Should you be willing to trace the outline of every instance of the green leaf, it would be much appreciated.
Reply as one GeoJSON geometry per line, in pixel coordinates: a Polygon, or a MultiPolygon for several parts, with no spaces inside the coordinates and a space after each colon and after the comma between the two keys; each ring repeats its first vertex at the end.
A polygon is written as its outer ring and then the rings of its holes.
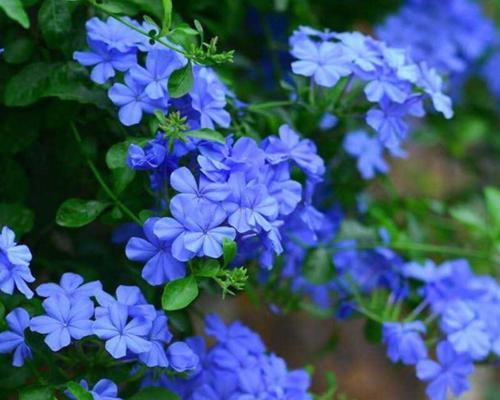
{"type": "Polygon", "coordinates": [[[171,392],[166,389],[158,387],[146,387],[136,394],[130,397],[128,400],[180,400],[178,396],[171,392]]]}
{"type": "Polygon", "coordinates": [[[109,107],[109,103],[104,92],[96,88],[91,89],[86,87],[84,82],[88,81],[86,69],[73,62],[65,63],[54,63],[36,62],[26,66],[19,72],[10,78],[6,85],[4,95],[4,101],[7,106],[26,106],[34,103],[44,97],[57,97],[63,100],[71,100],[86,104],[87,103],[92,103],[102,108],[109,107]]]}
{"type": "Polygon", "coordinates": [[[184,132],[184,136],[190,137],[207,140],[217,142],[223,144],[225,143],[225,139],[223,135],[217,131],[205,128],[201,128],[203,129],[200,129],[184,132]]]}
{"type": "Polygon", "coordinates": [[[189,62],[186,66],[180,69],[174,71],[169,78],[168,83],[168,90],[170,97],[174,98],[178,98],[183,96],[187,94],[191,89],[194,81],[191,62],[189,62]]]}
{"type": "Polygon", "coordinates": [[[19,204],[0,203],[0,227],[7,226],[15,232],[18,237],[28,232],[33,228],[34,220],[34,215],[33,211],[19,204]]]}
{"type": "Polygon", "coordinates": [[[59,208],[56,217],[56,223],[61,226],[66,227],[81,227],[90,223],[96,219],[110,204],[94,200],[86,200],[73,198],[66,200],[59,208]]]}
{"type": "Polygon", "coordinates": [[[236,255],[237,251],[237,246],[235,241],[227,238],[224,238],[223,243],[223,253],[224,267],[226,267],[229,265],[236,255]]]}
{"type": "Polygon", "coordinates": [[[470,206],[462,205],[464,206],[456,206],[450,209],[450,213],[452,217],[461,223],[468,226],[474,230],[479,232],[484,233],[488,231],[486,222],[482,216],[474,209],[470,206]]]}
{"type": "Polygon", "coordinates": [[[163,16],[162,27],[161,31],[160,36],[163,36],[168,33],[168,32],[170,28],[172,17],[172,1],[170,0],[162,0],[163,8],[163,16]]]}
{"type": "Polygon", "coordinates": [[[129,141],[125,141],[112,145],[106,154],[106,162],[107,166],[111,169],[115,169],[127,167],[127,161],[128,148],[131,142],[129,141]]]}
{"type": "Polygon", "coordinates": [[[485,196],[486,206],[490,219],[494,228],[497,233],[500,231],[500,191],[493,187],[487,187],[484,191],[485,196]]]}
{"type": "Polygon", "coordinates": [[[303,265],[303,273],[306,279],[313,283],[318,284],[322,284],[327,282],[331,280],[333,276],[334,271],[331,258],[331,254],[324,248],[319,248],[315,249],[309,253],[303,265]]]}
{"type": "Polygon", "coordinates": [[[177,26],[169,32],[167,36],[170,41],[181,46],[181,47],[185,49],[189,49],[192,45],[196,44],[196,38],[199,34],[199,32],[191,27],[187,24],[184,23],[177,26]]]}
{"type": "Polygon", "coordinates": [[[135,171],[127,167],[122,168],[117,168],[112,171],[112,175],[113,187],[116,194],[122,193],[133,180],[135,176],[135,171]]]}
{"type": "Polygon", "coordinates": [[[32,388],[27,388],[22,390],[19,396],[19,400],[49,400],[53,398],[53,394],[51,390],[49,388],[45,387],[30,387],[32,388]]]}
{"type": "Polygon", "coordinates": [[[206,259],[202,264],[195,272],[195,275],[198,277],[207,278],[211,278],[216,277],[220,269],[220,266],[218,261],[214,259],[206,259]]]}
{"type": "Polygon", "coordinates": [[[30,38],[24,37],[18,37],[12,41],[5,46],[4,57],[5,61],[11,64],[21,64],[29,60],[35,48],[35,44],[30,38]]]}
{"type": "Polygon", "coordinates": [[[162,297],[162,306],[164,310],[171,311],[182,309],[186,307],[198,296],[199,291],[196,280],[192,275],[187,277],[169,282],[165,285],[162,297]]]}
{"type": "Polygon", "coordinates": [[[46,42],[50,46],[57,47],[67,36],[71,31],[71,14],[67,0],[44,0],[38,14],[38,20],[41,32],[46,42]]]}
{"type": "Polygon", "coordinates": [[[67,385],[68,389],[71,393],[76,399],[77,400],[93,400],[93,396],[79,384],[75,382],[69,382],[67,385]]]}
{"type": "Polygon", "coordinates": [[[22,27],[26,29],[30,27],[30,22],[27,14],[24,9],[21,0],[0,0],[0,8],[4,10],[4,11],[9,18],[19,23],[22,27]]]}

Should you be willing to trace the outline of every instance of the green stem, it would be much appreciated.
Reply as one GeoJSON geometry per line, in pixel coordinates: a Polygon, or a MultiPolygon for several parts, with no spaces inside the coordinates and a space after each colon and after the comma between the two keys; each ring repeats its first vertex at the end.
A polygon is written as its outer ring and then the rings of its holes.
{"type": "MultiPolygon", "coordinates": [[[[137,224],[142,225],[142,221],[124,204],[122,203],[108,185],[107,185],[99,171],[93,162],[88,156],[84,154],[85,159],[89,167],[97,181],[109,198],[114,202],[116,206],[137,224]]],[[[74,123],[71,123],[71,129],[76,140],[81,149],[82,140],[80,135],[74,123]]]]}
{"type": "Polygon", "coordinates": [[[272,101],[268,102],[253,104],[247,107],[247,110],[252,111],[267,109],[272,108],[276,108],[280,107],[293,105],[297,103],[296,102],[288,101],[272,101]]]}

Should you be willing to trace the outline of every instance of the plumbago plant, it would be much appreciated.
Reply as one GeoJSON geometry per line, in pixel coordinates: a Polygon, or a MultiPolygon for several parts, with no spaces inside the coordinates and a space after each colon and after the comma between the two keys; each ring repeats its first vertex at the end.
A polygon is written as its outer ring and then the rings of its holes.
{"type": "Polygon", "coordinates": [[[173,11],[171,2],[44,0],[35,17],[30,4],[0,1],[7,16],[31,33],[6,38],[4,55],[7,80],[1,88],[7,113],[2,122],[2,151],[6,197],[0,208],[0,278],[2,326],[0,351],[3,355],[1,384],[6,396],[25,400],[64,398],[81,400],[152,399],[263,399],[340,399],[333,375],[328,375],[329,386],[323,394],[311,393],[311,368],[291,370],[284,359],[268,350],[256,331],[238,321],[224,323],[217,314],[201,315],[197,302],[201,295],[247,295],[258,309],[264,305],[277,314],[303,310],[321,319],[365,318],[367,339],[386,345],[389,360],[414,367],[417,377],[426,384],[429,399],[439,400],[466,392],[475,364],[494,363],[500,354],[500,288],[495,278],[500,232],[500,190],[487,186],[480,206],[448,205],[435,201],[410,202],[400,198],[386,173],[390,170],[386,157],[406,157],[404,146],[413,130],[424,126],[428,112],[441,124],[453,117],[452,100],[445,92],[446,68],[409,47],[391,46],[390,23],[380,39],[355,31],[338,32],[299,25],[288,39],[290,63],[279,88],[281,98],[263,102],[262,96],[235,93],[237,78],[231,71],[238,52],[220,50],[217,37],[209,38],[199,20],[187,24],[173,11]],[[56,187],[68,196],[56,210],[36,212],[47,225],[23,238],[33,227],[33,211],[27,207],[26,177],[14,155],[34,145],[23,160],[31,169],[44,203],[56,187]],[[447,243],[454,227],[447,214],[464,226],[475,247],[447,243]],[[43,238],[54,230],[53,216],[62,233],[76,228],[75,243],[56,233],[49,242],[43,238]],[[34,171],[44,157],[59,159],[51,171],[34,171]],[[193,333],[192,318],[202,317],[207,338],[193,333]],[[368,183],[376,178],[385,196],[370,198],[368,183]],[[34,146],[41,125],[54,135],[34,146]],[[100,236],[99,225],[110,227],[113,236],[100,236]],[[46,247],[60,249],[50,259],[46,247]],[[102,239],[115,243],[112,248],[100,243],[102,239]]]}

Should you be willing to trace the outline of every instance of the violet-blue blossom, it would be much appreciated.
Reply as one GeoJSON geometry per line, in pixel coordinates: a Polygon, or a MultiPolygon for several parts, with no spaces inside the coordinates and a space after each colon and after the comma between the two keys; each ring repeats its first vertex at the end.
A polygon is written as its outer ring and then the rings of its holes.
{"type": "Polygon", "coordinates": [[[364,131],[359,130],[347,134],[343,145],[346,152],[357,159],[357,167],[363,179],[371,179],[375,176],[377,172],[387,173],[389,169],[389,166],[384,158],[384,148],[380,141],[376,138],[372,138],[364,131]]]}
{"type": "Polygon", "coordinates": [[[9,294],[13,294],[15,288],[28,298],[32,297],[33,293],[26,283],[32,283],[35,279],[31,273],[29,266],[32,256],[29,248],[25,245],[19,245],[15,240],[15,233],[5,225],[0,234],[0,291],[9,294]]]}
{"type": "Polygon", "coordinates": [[[9,330],[0,333],[0,354],[13,353],[12,365],[16,367],[20,367],[24,365],[25,359],[32,358],[32,354],[31,349],[25,340],[25,336],[24,331],[30,326],[30,317],[27,311],[20,307],[11,311],[5,318],[9,330]]]}
{"type": "Polygon", "coordinates": [[[426,333],[426,327],[421,321],[403,322],[402,323],[394,322],[384,322],[382,327],[383,333],[383,340],[387,347],[387,354],[391,361],[396,362],[400,360],[407,365],[414,365],[419,361],[427,357],[427,349],[421,335],[426,333]]]}
{"type": "Polygon", "coordinates": [[[52,351],[58,351],[71,343],[71,339],[81,339],[92,334],[92,323],[91,319],[94,313],[94,304],[88,299],[81,298],[72,302],[64,295],[56,294],[48,298],[42,302],[46,315],[36,316],[31,319],[30,327],[32,331],[47,335],[45,341],[52,351]]]}
{"type": "Polygon", "coordinates": [[[295,74],[313,78],[315,83],[321,86],[332,87],[343,77],[350,75],[352,71],[350,58],[345,54],[341,45],[328,42],[317,43],[309,39],[305,39],[299,41],[292,46],[291,53],[297,60],[292,63],[292,69],[295,74]]]}
{"type": "Polygon", "coordinates": [[[131,77],[137,82],[145,87],[144,91],[149,98],[154,100],[168,97],[168,79],[174,71],[181,68],[186,65],[187,61],[185,57],[175,51],[168,49],[154,50],[149,51],[146,60],[145,67],[136,64],[130,71],[131,77]]]}
{"type": "Polygon", "coordinates": [[[152,326],[146,339],[151,343],[151,348],[147,351],[139,354],[139,358],[147,367],[161,367],[165,368],[169,366],[169,361],[166,352],[166,346],[172,338],[172,333],[168,330],[167,319],[163,312],[158,312],[157,317],[152,321],[152,326]]]}
{"type": "Polygon", "coordinates": [[[473,372],[473,365],[470,357],[466,354],[460,354],[455,351],[449,342],[443,341],[438,344],[436,349],[437,361],[426,359],[419,361],[416,367],[417,375],[419,379],[429,383],[426,392],[431,400],[446,400],[450,391],[457,397],[469,388],[468,377],[473,372]]]}
{"type": "Polygon", "coordinates": [[[109,315],[109,308],[116,303],[126,307],[128,312],[131,317],[145,319],[150,321],[154,320],[157,314],[153,305],[147,303],[145,298],[140,289],[136,286],[119,285],[116,290],[116,298],[102,290],[96,297],[99,306],[95,310],[95,317],[98,318],[109,315]]]}
{"type": "Polygon", "coordinates": [[[489,354],[491,347],[491,341],[487,331],[487,327],[484,321],[483,322],[473,308],[464,301],[456,301],[447,307],[443,313],[441,323],[441,328],[447,335],[448,340],[456,351],[460,353],[466,353],[474,360],[482,360],[489,354]]]}
{"type": "Polygon", "coordinates": [[[123,53],[115,49],[108,49],[108,47],[105,43],[89,39],[87,41],[90,51],[78,51],[74,52],[73,57],[78,63],[84,66],[93,66],[90,77],[92,81],[99,84],[103,84],[116,75],[116,71],[124,72],[128,70],[137,63],[137,57],[134,51],[123,53]]]}
{"type": "Polygon", "coordinates": [[[152,322],[144,318],[135,317],[130,319],[127,306],[117,303],[108,306],[108,314],[97,318],[92,327],[92,332],[105,342],[105,348],[112,357],[117,359],[122,358],[127,354],[127,351],[137,354],[148,352],[152,348],[152,343],[146,339],[152,327],[152,322]]]}
{"type": "Polygon", "coordinates": [[[138,124],[141,120],[144,113],[152,114],[156,109],[165,110],[167,106],[166,101],[162,98],[154,100],[148,97],[144,90],[146,86],[136,81],[128,72],[124,79],[125,84],[120,83],[116,83],[109,89],[108,94],[109,97],[114,104],[120,107],[119,112],[119,118],[121,123],[127,126],[138,124]]]}
{"type": "Polygon", "coordinates": [[[100,281],[95,281],[84,283],[84,279],[78,274],[67,272],[62,275],[59,285],[55,283],[48,283],[40,284],[36,289],[37,295],[41,297],[51,297],[57,295],[63,295],[72,301],[76,301],[82,298],[87,299],[97,295],[102,289],[102,285],[100,281]]]}
{"type": "Polygon", "coordinates": [[[167,351],[167,355],[171,368],[177,372],[183,372],[193,370],[198,366],[199,359],[195,352],[184,342],[177,342],[170,344],[167,351]]]}
{"type": "Polygon", "coordinates": [[[172,200],[170,205],[173,217],[162,218],[154,225],[154,233],[162,240],[173,240],[172,247],[172,253],[174,257],[181,261],[186,261],[196,256],[207,256],[213,258],[219,258],[222,254],[222,243],[224,239],[234,240],[236,233],[232,227],[221,225],[226,219],[226,213],[217,205],[207,205],[199,209],[192,207],[188,204],[172,200]]]}
{"type": "Polygon", "coordinates": [[[267,138],[264,147],[267,158],[271,164],[278,164],[288,160],[292,160],[310,176],[321,177],[324,173],[325,169],[324,162],[318,154],[315,144],[310,139],[300,139],[299,135],[288,125],[282,125],[279,129],[279,138],[275,136],[271,136],[267,138]]]}
{"type": "Polygon", "coordinates": [[[161,240],[154,234],[153,227],[160,218],[152,217],[144,222],[143,230],[145,238],[133,237],[129,240],[126,246],[125,252],[128,259],[145,263],[142,273],[142,277],[151,285],[161,285],[173,280],[184,277],[186,273],[186,266],[172,256],[171,250],[172,240],[161,240]]]}

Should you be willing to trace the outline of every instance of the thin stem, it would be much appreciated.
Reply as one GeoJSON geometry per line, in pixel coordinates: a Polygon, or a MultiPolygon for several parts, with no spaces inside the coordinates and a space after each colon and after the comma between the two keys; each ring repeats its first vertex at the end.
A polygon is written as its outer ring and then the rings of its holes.
{"type": "MultiPolygon", "coordinates": [[[[139,217],[134,214],[126,205],[122,203],[108,185],[107,185],[99,171],[93,162],[88,156],[84,154],[85,159],[89,167],[97,181],[108,196],[115,204],[119,208],[130,218],[135,222],[140,225],[142,225],[142,222],[139,217]]],[[[75,139],[81,148],[82,141],[81,137],[74,123],[71,122],[70,125],[75,139]]]]}
{"type": "Polygon", "coordinates": [[[261,110],[271,108],[276,108],[285,106],[289,106],[297,104],[296,102],[283,100],[284,101],[273,101],[262,103],[253,104],[247,107],[247,110],[252,111],[261,110]]]}

